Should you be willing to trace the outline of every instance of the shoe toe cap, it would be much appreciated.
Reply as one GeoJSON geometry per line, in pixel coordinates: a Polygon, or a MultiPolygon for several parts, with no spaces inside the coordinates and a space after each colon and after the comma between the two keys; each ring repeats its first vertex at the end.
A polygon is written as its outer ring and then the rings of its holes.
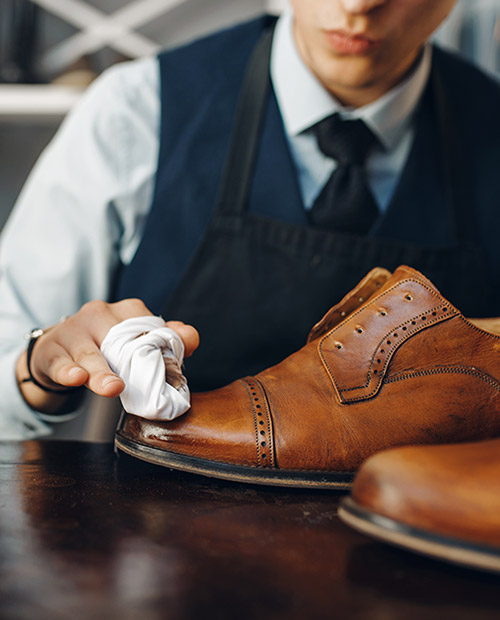
{"type": "Polygon", "coordinates": [[[210,392],[192,394],[191,408],[182,416],[169,422],[148,420],[135,415],[126,415],[119,432],[121,436],[132,442],[187,456],[225,463],[253,466],[257,464],[256,433],[255,423],[249,396],[242,382],[238,381],[227,386],[210,392]]]}
{"type": "Polygon", "coordinates": [[[500,458],[493,453],[493,459],[486,454],[491,444],[500,456],[500,440],[490,442],[482,442],[441,446],[416,446],[393,449],[372,456],[364,463],[356,476],[352,490],[352,498],[358,506],[372,514],[389,518],[401,525],[436,534],[475,542],[479,541],[500,546],[500,458]]]}

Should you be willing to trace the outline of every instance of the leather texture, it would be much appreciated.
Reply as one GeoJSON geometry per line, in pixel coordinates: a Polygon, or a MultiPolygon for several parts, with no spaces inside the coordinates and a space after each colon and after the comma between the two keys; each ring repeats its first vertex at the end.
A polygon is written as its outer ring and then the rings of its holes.
{"type": "Polygon", "coordinates": [[[377,267],[313,328],[306,345],[280,363],[252,377],[246,377],[214,391],[192,394],[192,407],[183,417],[171,422],[152,422],[133,415],[126,416],[119,432],[128,442],[198,459],[259,469],[265,468],[307,472],[354,472],[369,455],[399,445],[445,443],[484,439],[500,435],[500,337],[482,329],[463,317],[421,273],[402,265],[392,274],[377,267]]]}
{"type": "Polygon", "coordinates": [[[500,438],[492,440],[451,445],[404,447],[383,452],[372,457],[365,462],[356,476],[351,495],[358,506],[372,514],[384,516],[402,525],[435,535],[448,537],[466,542],[486,544],[500,548],[500,438]]]}

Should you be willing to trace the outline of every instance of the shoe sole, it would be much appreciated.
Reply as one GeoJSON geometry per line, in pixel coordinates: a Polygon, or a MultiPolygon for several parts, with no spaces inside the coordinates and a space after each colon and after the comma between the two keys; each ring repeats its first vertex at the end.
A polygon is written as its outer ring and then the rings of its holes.
{"type": "Polygon", "coordinates": [[[118,430],[115,435],[115,447],[128,455],[153,464],[204,476],[226,480],[253,484],[286,487],[345,490],[350,489],[355,473],[345,472],[310,472],[299,470],[288,470],[265,468],[255,468],[235,465],[192,457],[170,452],[131,440],[118,430]]]}
{"type": "Polygon", "coordinates": [[[433,533],[406,525],[365,509],[349,497],[342,500],[338,512],[340,519],[358,531],[369,536],[404,549],[413,551],[431,558],[442,560],[458,565],[498,573],[500,572],[500,548],[490,547],[433,533]]]}

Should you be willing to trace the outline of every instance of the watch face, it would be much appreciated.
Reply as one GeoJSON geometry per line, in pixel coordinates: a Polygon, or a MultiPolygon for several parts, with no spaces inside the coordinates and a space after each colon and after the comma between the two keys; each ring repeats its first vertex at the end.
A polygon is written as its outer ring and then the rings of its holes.
{"type": "Polygon", "coordinates": [[[28,336],[29,339],[35,339],[40,337],[44,332],[41,328],[34,328],[30,333],[28,336]]]}

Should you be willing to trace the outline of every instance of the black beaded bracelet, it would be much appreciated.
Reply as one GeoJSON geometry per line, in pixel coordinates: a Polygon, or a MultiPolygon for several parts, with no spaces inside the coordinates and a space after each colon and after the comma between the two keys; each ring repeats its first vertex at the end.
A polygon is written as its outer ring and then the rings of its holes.
{"type": "Polygon", "coordinates": [[[30,382],[32,383],[44,391],[50,393],[62,395],[72,393],[82,388],[82,386],[78,386],[61,389],[55,389],[47,387],[40,383],[34,376],[31,370],[31,360],[34,347],[38,339],[45,333],[41,328],[35,328],[26,336],[29,340],[27,351],[27,357],[26,361],[27,365],[28,377],[20,380],[20,383],[25,383],[30,382]]]}

